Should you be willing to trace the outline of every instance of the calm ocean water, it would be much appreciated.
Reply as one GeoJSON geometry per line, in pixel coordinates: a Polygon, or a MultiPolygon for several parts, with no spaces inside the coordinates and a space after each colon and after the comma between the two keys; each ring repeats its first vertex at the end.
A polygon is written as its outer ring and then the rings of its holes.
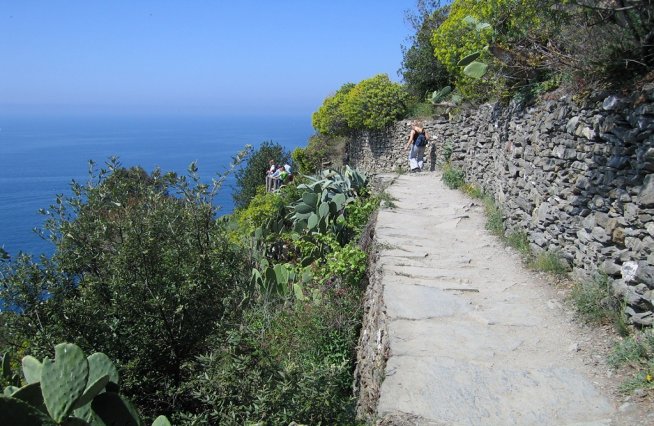
{"type": "MultiPolygon", "coordinates": [[[[247,144],[258,146],[261,142],[269,140],[282,145],[290,151],[299,146],[305,146],[309,136],[313,133],[309,116],[281,117],[128,117],[105,116],[84,117],[0,117],[0,246],[13,255],[21,251],[35,254],[52,252],[51,243],[42,240],[33,232],[33,228],[42,226],[43,218],[37,211],[41,208],[48,208],[54,201],[56,193],[67,193],[71,179],[84,182],[88,175],[88,161],[93,160],[100,165],[115,154],[126,167],[139,165],[149,172],[158,166],[163,170],[184,173],[191,161],[197,161],[200,175],[207,180],[225,170],[233,155],[247,144]]],[[[231,212],[233,207],[231,195],[234,182],[232,177],[221,190],[216,200],[222,214],[231,212]]]]}

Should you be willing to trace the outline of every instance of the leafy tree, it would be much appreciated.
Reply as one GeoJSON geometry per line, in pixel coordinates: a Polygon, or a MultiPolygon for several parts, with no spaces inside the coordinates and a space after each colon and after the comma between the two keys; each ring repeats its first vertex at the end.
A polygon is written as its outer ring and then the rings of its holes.
{"type": "Polygon", "coordinates": [[[237,187],[233,195],[234,204],[236,208],[245,208],[257,192],[257,187],[265,185],[265,180],[266,172],[269,168],[269,161],[273,160],[277,165],[289,163],[291,158],[290,153],[282,146],[271,141],[265,141],[255,150],[248,155],[246,165],[235,172],[236,183],[237,187]]]}
{"type": "Polygon", "coordinates": [[[402,46],[403,59],[401,68],[399,72],[405,81],[407,90],[411,96],[417,100],[424,100],[427,94],[450,84],[450,75],[448,71],[435,56],[431,42],[432,34],[445,20],[449,9],[441,6],[438,0],[433,1],[419,0],[418,5],[418,12],[414,14],[407,14],[407,20],[414,26],[415,33],[409,40],[410,46],[402,46]]]}
{"type": "Polygon", "coordinates": [[[345,83],[333,96],[327,97],[317,111],[312,114],[312,124],[315,130],[321,134],[328,135],[343,135],[349,132],[348,124],[343,112],[342,108],[347,99],[348,94],[356,85],[352,83],[345,83]]]}
{"type": "Polygon", "coordinates": [[[392,82],[386,74],[381,74],[362,81],[349,91],[342,107],[343,112],[350,129],[381,130],[405,115],[406,109],[407,94],[402,85],[392,82]]]}
{"type": "Polygon", "coordinates": [[[548,14],[557,15],[551,8],[556,3],[552,0],[492,0],[481,2],[474,0],[454,0],[451,5],[448,17],[432,35],[432,43],[436,57],[454,77],[457,89],[466,96],[472,98],[486,98],[493,94],[501,93],[507,85],[511,86],[534,77],[530,72],[537,67],[538,58],[534,56],[526,56],[512,50],[512,46],[520,45],[530,38],[534,40],[542,38],[544,29],[543,22],[548,19],[548,14]],[[487,74],[485,83],[464,74],[460,61],[472,54],[479,53],[479,61],[492,65],[495,72],[487,74]]]}
{"type": "Polygon", "coordinates": [[[59,196],[47,213],[46,232],[56,246],[52,259],[43,258],[39,264],[26,256],[5,264],[2,271],[4,287],[0,295],[3,322],[13,345],[39,356],[48,355],[54,341],[74,341],[86,351],[100,350],[115,360],[122,369],[123,389],[147,413],[177,411],[187,403],[180,390],[185,378],[181,367],[206,350],[206,338],[210,335],[221,335],[229,325],[238,320],[238,307],[246,290],[246,266],[242,256],[227,242],[223,222],[216,220],[216,210],[211,201],[221,182],[202,183],[193,164],[188,177],[155,171],[150,174],[139,168],[126,169],[113,159],[106,170],[93,171],[87,184],[73,183],[71,197],[59,196]]]}

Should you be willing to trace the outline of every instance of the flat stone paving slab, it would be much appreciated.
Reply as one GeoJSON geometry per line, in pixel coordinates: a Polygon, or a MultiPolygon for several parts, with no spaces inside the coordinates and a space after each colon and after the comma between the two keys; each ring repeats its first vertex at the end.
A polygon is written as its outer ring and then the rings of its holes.
{"type": "Polygon", "coordinates": [[[561,319],[561,306],[549,301],[545,283],[521,267],[519,259],[486,231],[481,207],[462,194],[443,187],[439,172],[400,176],[387,190],[396,200],[394,209],[382,209],[378,215],[377,231],[389,336],[390,352],[377,409],[381,424],[472,425],[598,425],[621,424],[618,411],[588,377],[582,362],[565,349],[575,342],[569,324],[561,319]]]}

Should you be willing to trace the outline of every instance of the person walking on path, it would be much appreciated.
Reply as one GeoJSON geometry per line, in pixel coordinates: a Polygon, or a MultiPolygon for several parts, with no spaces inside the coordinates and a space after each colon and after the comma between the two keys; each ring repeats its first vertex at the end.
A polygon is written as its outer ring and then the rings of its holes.
{"type": "Polygon", "coordinates": [[[424,164],[424,153],[428,138],[422,123],[419,121],[414,121],[411,125],[411,131],[405,148],[410,149],[409,154],[409,163],[411,172],[417,172],[421,171],[424,164]]]}

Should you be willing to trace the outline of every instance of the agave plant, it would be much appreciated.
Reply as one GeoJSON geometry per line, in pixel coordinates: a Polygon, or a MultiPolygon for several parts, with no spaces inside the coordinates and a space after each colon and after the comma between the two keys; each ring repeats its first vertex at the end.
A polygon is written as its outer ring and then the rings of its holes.
{"type": "Polygon", "coordinates": [[[367,184],[367,177],[347,165],[343,174],[333,170],[326,170],[319,176],[308,177],[309,182],[298,186],[298,189],[304,190],[300,199],[288,207],[290,212],[288,218],[293,224],[293,230],[299,233],[306,231],[320,233],[325,233],[329,228],[337,235],[344,226],[345,220],[344,216],[345,206],[354,201],[357,195],[367,184]]]}

